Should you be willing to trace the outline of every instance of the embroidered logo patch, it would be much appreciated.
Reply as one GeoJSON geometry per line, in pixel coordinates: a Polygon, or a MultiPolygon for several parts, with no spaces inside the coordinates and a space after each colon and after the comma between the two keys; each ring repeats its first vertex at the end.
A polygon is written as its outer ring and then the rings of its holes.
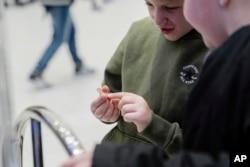
{"type": "Polygon", "coordinates": [[[180,73],[180,79],[186,84],[192,84],[198,79],[197,77],[199,72],[197,67],[193,65],[187,65],[183,67],[181,72],[180,73]]]}

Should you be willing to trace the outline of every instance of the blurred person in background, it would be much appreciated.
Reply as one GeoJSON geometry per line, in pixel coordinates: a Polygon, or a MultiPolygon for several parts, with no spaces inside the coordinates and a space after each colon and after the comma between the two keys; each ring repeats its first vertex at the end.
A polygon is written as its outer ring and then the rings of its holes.
{"type": "Polygon", "coordinates": [[[55,54],[57,50],[63,43],[67,43],[75,66],[74,71],[76,75],[81,74],[85,75],[86,74],[90,74],[94,72],[94,69],[87,67],[85,63],[82,58],[80,58],[77,52],[76,45],[75,32],[75,28],[70,11],[70,6],[72,5],[73,1],[74,0],[41,0],[42,5],[43,5],[46,10],[51,16],[52,17],[53,33],[52,40],[30,75],[29,80],[37,86],[40,87],[45,87],[50,85],[44,81],[42,77],[43,74],[49,62],[55,54]]]}

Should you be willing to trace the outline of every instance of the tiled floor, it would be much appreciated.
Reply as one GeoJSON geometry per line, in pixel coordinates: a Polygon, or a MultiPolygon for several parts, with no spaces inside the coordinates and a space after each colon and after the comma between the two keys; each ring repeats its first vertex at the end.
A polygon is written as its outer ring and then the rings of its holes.
{"type": "MultiPolygon", "coordinates": [[[[94,118],[90,111],[90,103],[98,94],[95,89],[99,87],[103,76],[104,67],[111,56],[132,22],[148,15],[144,0],[115,0],[111,3],[105,4],[101,1],[97,1],[102,7],[100,11],[92,11],[91,4],[86,0],[76,0],[72,8],[72,12],[75,22],[77,30],[77,43],[79,52],[90,66],[94,67],[97,71],[94,75],[86,76],[74,76],[73,69],[73,64],[71,60],[66,45],[60,48],[51,62],[45,73],[45,79],[53,85],[52,88],[40,90],[34,88],[28,81],[28,76],[40,56],[49,42],[51,31],[50,19],[44,11],[39,2],[22,7],[10,7],[5,10],[5,47],[6,55],[8,59],[11,97],[11,106],[13,110],[13,121],[25,109],[30,106],[37,105],[45,106],[50,109],[69,125],[73,130],[87,150],[91,150],[95,144],[99,142],[103,136],[114,125],[105,125],[94,118]]],[[[54,135],[50,132],[46,126],[43,126],[44,164],[45,167],[54,167],[58,166],[68,158],[66,153],[54,135]]],[[[32,158],[29,129],[27,129],[27,135],[25,136],[24,153],[24,167],[32,167],[32,158]]]]}

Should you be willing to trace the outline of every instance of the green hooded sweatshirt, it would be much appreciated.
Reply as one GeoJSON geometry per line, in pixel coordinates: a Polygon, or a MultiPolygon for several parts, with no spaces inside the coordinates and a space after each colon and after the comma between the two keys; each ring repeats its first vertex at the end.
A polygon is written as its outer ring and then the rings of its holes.
{"type": "Polygon", "coordinates": [[[102,142],[129,143],[143,143],[156,145],[164,149],[167,155],[177,152],[180,148],[182,141],[182,121],[183,109],[188,96],[198,78],[204,58],[208,50],[205,46],[199,33],[194,30],[192,30],[177,41],[170,41],[165,38],[151,18],[147,17],[132,24],[127,34],[118,47],[115,53],[106,66],[103,84],[110,86],[111,92],[131,92],[142,96],[147,102],[153,112],[152,123],[142,132],[138,134],[136,127],[133,123],[126,123],[121,116],[117,124],[104,138],[102,142]]]}

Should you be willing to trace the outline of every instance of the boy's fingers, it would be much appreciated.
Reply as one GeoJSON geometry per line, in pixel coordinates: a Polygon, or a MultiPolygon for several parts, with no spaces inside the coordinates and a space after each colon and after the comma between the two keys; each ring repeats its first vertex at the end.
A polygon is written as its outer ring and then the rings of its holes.
{"type": "Polygon", "coordinates": [[[118,104],[120,100],[121,99],[111,99],[110,102],[112,104],[115,106],[118,106],[118,104]]]}
{"type": "Polygon", "coordinates": [[[100,87],[102,88],[97,88],[97,93],[98,91],[99,95],[108,95],[106,94],[110,93],[110,91],[109,87],[105,85],[106,86],[100,87]]]}
{"type": "Polygon", "coordinates": [[[110,90],[108,86],[104,85],[104,87],[103,85],[101,89],[103,93],[110,93],[110,90]]]}
{"type": "Polygon", "coordinates": [[[108,98],[113,99],[121,99],[123,96],[128,95],[131,93],[123,92],[118,92],[116,93],[109,93],[107,96],[108,98]]]}

